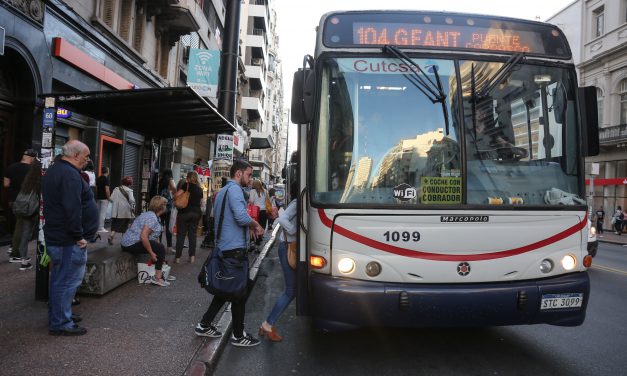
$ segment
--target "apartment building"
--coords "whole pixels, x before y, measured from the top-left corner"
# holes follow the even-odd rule
[[[219,49],[224,28],[225,8],[222,0],[3,0],[0,4],[0,25],[5,31],[1,41],[4,53],[0,55],[0,175],[4,175],[7,166],[18,160],[25,148],[42,148],[43,94],[53,93],[120,92],[126,90],[125,99],[136,89],[156,88],[165,89],[185,85],[187,71],[185,53],[189,46]],[[58,154],[62,145],[71,138],[81,140],[89,146],[96,170],[104,166],[111,168],[111,185],[117,185],[123,176],[132,176],[137,201],[145,204],[154,189],[158,168],[184,166],[199,158],[206,161],[213,155],[211,137],[206,135],[164,141],[163,135],[176,134],[177,129],[187,124],[175,115],[177,109],[164,97],[158,101],[145,99],[119,116],[120,122],[105,122],[92,114],[59,110],[57,114],[52,145],[44,145],[52,155]],[[144,121],[150,117],[166,124],[159,137],[155,137],[154,127]],[[211,106],[200,100],[192,99],[204,106],[200,110],[213,114]],[[117,111],[124,102],[119,100],[107,110]],[[2,189],[2,207],[6,209],[6,193]],[[4,228],[0,222],[0,238]]]
[[[627,119],[627,0],[577,0],[546,21],[560,26],[565,33],[573,51],[573,56],[578,72],[580,86],[596,86],[597,92],[601,150],[600,155],[586,159],[586,174],[593,179],[594,189],[593,198],[590,202],[594,209],[603,207],[606,213],[605,228],[610,228],[609,218],[617,206],[627,207]],[[598,166],[598,174],[591,175],[593,163]]]
[[[285,149],[281,135],[283,131],[284,120],[283,115],[283,88],[281,62],[279,56],[279,40],[276,30],[276,13],[273,8],[270,0],[248,0],[242,6],[240,22],[241,44],[241,55],[245,69],[245,73],[238,88],[238,122],[250,133],[250,145],[247,153],[249,160],[254,167],[253,176],[270,186],[279,181],[285,158],[283,154]]]

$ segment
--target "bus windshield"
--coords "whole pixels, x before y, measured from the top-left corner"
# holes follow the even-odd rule
[[[313,192],[312,201],[327,205],[350,204],[391,205],[453,205],[458,204],[513,205],[573,205],[582,203],[577,178],[578,171],[576,121],[573,78],[565,69],[514,62],[459,61],[459,72],[453,59],[410,59],[436,83],[436,70],[445,100],[444,107],[411,82],[417,68],[393,57],[356,57],[326,58],[321,65],[320,108],[316,132]],[[450,117],[450,128],[446,130],[446,109]]]

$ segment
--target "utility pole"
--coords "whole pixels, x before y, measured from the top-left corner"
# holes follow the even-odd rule
[[[225,33],[221,57],[220,76],[219,84],[220,92],[218,106],[218,111],[230,122],[234,125],[236,120],[235,113],[236,105],[237,85],[239,50],[239,36],[240,22],[241,0],[226,0]]]

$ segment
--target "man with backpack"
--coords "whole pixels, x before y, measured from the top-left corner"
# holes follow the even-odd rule
[[[217,252],[218,256],[224,258],[234,258],[247,257],[246,252],[250,238],[249,228],[255,238],[263,235],[264,229],[248,215],[242,188],[248,185],[252,176],[252,167],[248,162],[241,160],[235,160],[230,170],[230,179],[217,195],[214,206],[216,240],[213,252]],[[233,332],[231,338],[232,345],[240,347],[249,347],[258,345],[260,341],[244,331],[245,307],[246,297],[231,301],[231,310],[233,326]],[[195,329],[195,335],[217,338],[223,335],[212,323],[215,317],[227,300],[222,297],[214,296],[212,301],[202,319]]]

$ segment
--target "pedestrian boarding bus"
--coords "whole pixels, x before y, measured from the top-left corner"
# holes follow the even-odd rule
[[[349,11],[324,14],[317,29],[315,55],[305,57],[302,68],[294,75],[291,121],[299,125],[299,261],[297,269],[297,313],[311,316],[318,329],[339,330],[367,326],[411,327],[482,326],[546,323],[563,327],[583,324],[590,291],[587,269],[593,261],[586,251],[589,232],[594,230],[588,220],[584,180],[584,157],[599,154],[595,88],[578,88],[571,52],[564,34],[555,26],[545,23],[482,15],[412,11]]]

